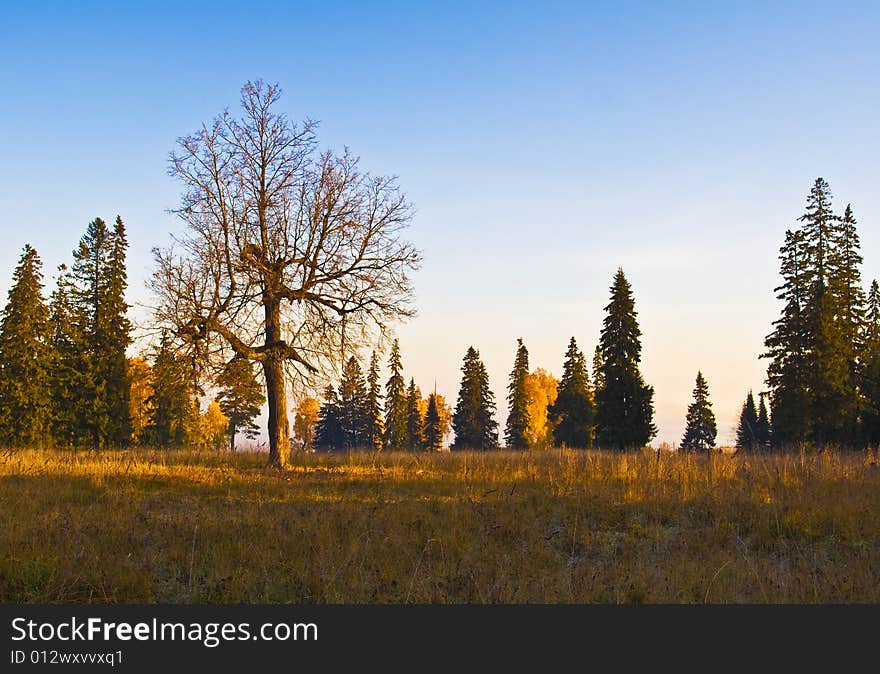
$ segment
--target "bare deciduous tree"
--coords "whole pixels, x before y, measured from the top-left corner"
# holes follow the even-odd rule
[[[419,266],[419,253],[400,234],[412,219],[412,209],[394,178],[361,173],[357,159],[346,150],[341,156],[317,151],[314,122],[294,123],[273,109],[281,90],[260,81],[244,85],[241,99],[243,114],[237,120],[226,111],[194,134],[180,139],[170,159],[169,173],[184,184],[181,206],[176,211],[188,228],[170,247],[154,250],[156,265],[151,284],[157,298],[157,319],[168,326],[202,363],[220,363],[235,355],[260,363],[265,380],[269,411],[268,430],[271,464],[283,468],[289,452],[286,382],[288,375],[300,384],[328,371],[346,349],[357,348],[377,330],[383,333],[391,322],[414,314],[409,271]]]

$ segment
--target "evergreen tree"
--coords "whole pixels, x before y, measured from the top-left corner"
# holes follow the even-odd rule
[[[333,387],[328,385],[324,394],[324,399],[319,412],[314,441],[315,449],[327,451],[343,447],[345,443],[337,394]]]
[[[163,448],[184,446],[190,439],[191,433],[197,422],[199,411],[195,399],[196,392],[192,383],[191,371],[186,360],[173,346],[164,332],[155,353],[152,368],[152,393],[147,399],[149,411],[149,422],[145,429],[144,443]]]
[[[127,245],[124,226],[118,217],[112,231],[101,218],[97,218],[90,223],[74,254],[71,276],[73,284],[72,300],[82,321],[81,329],[85,350],[82,355],[83,393],[87,414],[80,420],[84,425],[83,434],[90,438],[91,444],[98,449],[110,444],[125,445],[130,440],[130,421],[128,417],[129,383],[127,379],[127,363],[125,352],[130,342],[130,324],[125,315],[128,308],[124,298],[127,283],[125,260]]]
[[[257,436],[259,428],[254,421],[259,415],[265,400],[262,387],[253,370],[253,361],[244,358],[236,357],[229,361],[216,378],[215,383],[219,390],[216,398],[220,410],[228,419],[229,444],[231,452],[235,450],[235,437],[240,432],[244,432],[247,437],[252,438]]]
[[[736,448],[742,450],[754,450],[758,443],[758,414],[752,391],[750,390],[744,403],[742,408],[736,433]]]
[[[84,333],[85,316],[73,302],[74,285],[67,267],[63,264],[59,266],[56,287],[51,296],[50,311],[52,358],[49,386],[51,397],[51,425],[54,442],[60,447],[77,447],[89,440],[84,436],[85,420],[89,412],[89,403],[86,393],[89,379],[85,367],[85,355],[87,351]]]
[[[771,431],[771,424],[769,419],[767,407],[764,398],[764,394],[761,394],[758,412],[756,431],[756,445],[762,449],[766,449],[770,447],[772,438]]]
[[[456,436],[452,449],[472,449],[483,450],[497,447],[498,442],[497,423],[493,418],[495,409],[494,396],[489,388],[488,374],[477,350],[470,346],[463,360],[462,372],[463,374],[453,419],[453,428]]]
[[[519,449],[524,449],[528,447],[529,412],[529,400],[526,385],[526,380],[529,374],[529,361],[528,352],[521,339],[517,339],[518,345],[514,365],[510,375],[507,400],[509,412],[505,430],[505,442],[507,447]]]
[[[368,394],[366,384],[361,367],[357,359],[353,355],[344,365],[337,395],[338,416],[341,430],[342,445],[346,448],[351,449],[367,446],[368,441],[369,422],[368,411]]]
[[[708,385],[701,372],[697,372],[696,383],[693,393],[694,399],[688,409],[686,420],[686,429],[681,444],[681,450],[708,450],[714,447],[717,433],[716,421],[709,399]]]
[[[569,343],[564,364],[562,377],[557,388],[557,396],[553,404],[548,407],[548,415],[553,425],[553,441],[558,446],[563,445],[574,448],[587,448],[592,446],[594,417],[594,406],[590,391],[590,386],[585,355],[578,349],[576,341],[573,336]]]
[[[864,400],[864,405],[861,417],[861,425],[865,443],[872,447],[880,447],[880,290],[877,280],[873,280],[869,291],[866,316],[862,339],[862,351],[860,375],[860,387]]]
[[[391,374],[386,384],[385,405],[385,446],[392,450],[398,450],[407,448],[407,418],[405,382],[402,373],[402,365],[398,340],[395,339],[392,346],[389,362]]]
[[[438,394],[435,392],[428,396],[428,404],[425,421],[425,446],[428,451],[441,451],[443,446],[443,432],[440,411],[438,407]]]
[[[602,387],[597,397],[597,421],[599,442],[601,446],[620,450],[638,448],[647,444],[657,433],[653,420],[653,388],[645,383],[638,367],[641,357],[640,331],[637,321],[631,289],[622,269],[618,269],[611,290],[611,300],[605,308],[606,312],[600,339]]]
[[[592,382],[593,386],[594,400],[598,397],[598,393],[604,388],[604,382],[602,374],[603,368],[601,348],[598,344],[595,348],[592,363]]]
[[[49,312],[42,294],[42,263],[36,250],[27,244],[12,277],[12,286],[8,292],[8,299],[0,320],[0,440],[4,445],[39,447],[50,441],[51,419],[50,399],[47,394],[52,357]]]
[[[785,243],[780,249],[781,274],[784,282],[775,289],[777,299],[782,300],[784,304],[780,318],[773,322],[774,330],[765,339],[766,350],[761,356],[770,359],[767,372],[767,380],[770,398],[772,434],[776,444],[782,446],[798,443],[804,440],[810,432],[809,377],[809,331],[806,312],[809,296],[807,251],[803,232],[788,230],[785,235]]]
[[[411,380],[407,393],[406,403],[407,437],[407,448],[413,451],[421,449],[424,445],[424,436],[423,421],[420,407],[420,403],[422,399],[420,390],[415,384],[414,379]]]
[[[379,363],[377,354],[374,350],[371,357],[370,366],[367,378],[368,387],[367,396],[367,432],[366,445],[379,452],[383,448],[384,426],[382,415],[382,395],[379,380]]]

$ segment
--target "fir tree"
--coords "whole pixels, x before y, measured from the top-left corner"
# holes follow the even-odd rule
[[[68,268],[63,264],[59,266],[56,287],[51,296],[50,309],[52,360],[49,387],[52,402],[51,425],[54,442],[60,447],[77,447],[89,440],[84,436],[85,422],[89,408],[87,396],[89,378],[84,366],[87,349],[83,328],[85,317],[73,301],[74,286]]]
[[[82,419],[84,435],[90,438],[91,443],[97,450],[109,444],[126,444],[130,437],[130,422],[128,416],[128,396],[127,363],[125,352],[130,342],[130,324],[125,315],[128,308],[124,298],[127,281],[125,267],[125,256],[127,245],[124,226],[118,217],[112,231],[101,218],[97,218],[90,223],[74,254],[71,278],[74,284],[72,299],[82,320],[81,331],[86,350],[82,353],[83,393],[87,414]]]
[[[860,376],[860,387],[864,400],[861,418],[861,425],[865,443],[872,447],[880,447],[880,288],[876,279],[871,284],[868,296],[865,324],[863,328]]]
[[[154,361],[152,365],[152,394],[146,399],[149,410],[149,422],[145,429],[144,443],[164,448],[184,446],[189,441],[192,430],[197,422],[199,410],[195,400],[196,392],[192,383],[191,371],[186,360],[173,346],[164,332],[158,346],[154,353]]]
[[[262,387],[253,370],[253,362],[244,358],[236,357],[229,361],[214,381],[219,390],[216,398],[220,410],[229,420],[228,432],[231,452],[235,450],[235,437],[240,432],[244,432],[247,437],[255,438],[260,429],[253,420],[259,416],[261,408],[265,401]]]
[[[809,332],[806,310],[809,298],[807,249],[802,231],[787,230],[779,255],[783,284],[774,289],[777,298],[785,303],[780,318],[773,322],[774,330],[765,339],[766,350],[761,357],[770,359],[767,375],[772,415],[772,431],[774,442],[781,446],[802,442],[810,432],[809,375],[810,360],[809,353]]]
[[[681,450],[708,450],[714,447],[717,433],[716,421],[709,399],[708,385],[701,372],[697,372],[696,383],[693,393],[694,399],[688,409],[686,420],[686,429],[681,444]]]
[[[604,388],[604,382],[602,374],[603,369],[601,348],[598,344],[595,348],[592,363],[592,382],[593,386],[594,400],[598,397],[598,393]]]
[[[26,245],[13,274],[7,302],[0,319],[0,441],[5,445],[39,447],[50,441],[50,421],[49,374],[52,361],[49,311],[43,297],[42,264],[36,249]]]
[[[341,429],[343,446],[349,449],[357,448],[366,446],[368,441],[368,394],[366,384],[361,367],[357,359],[353,355],[344,365],[337,395],[338,416]]]
[[[405,382],[402,373],[402,365],[398,340],[394,339],[389,360],[389,366],[391,374],[386,384],[385,405],[385,446],[392,450],[406,449],[407,443],[407,419]]]
[[[420,390],[415,384],[414,379],[411,379],[407,393],[406,404],[407,436],[407,448],[413,451],[422,449],[424,442],[424,435],[423,422],[420,405],[422,399]]]
[[[319,412],[314,441],[314,449],[325,450],[331,450],[341,448],[345,442],[337,394],[333,387],[328,385],[325,390],[324,399]]]
[[[573,336],[569,343],[564,364],[562,377],[557,388],[557,396],[553,404],[548,407],[548,416],[553,426],[553,441],[558,446],[563,445],[574,448],[587,448],[592,446],[594,417],[594,406],[590,391],[590,386],[586,361],[583,353],[578,349],[576,341]]]
[[[771,424],[764,398],[763,392],[760,397],[756,429],[756,438],[757,448],[766,449],[770,447],[772,438],[771,431]]]
[[[517,339],[518,345],[514,365],[510,375],[507,400],[509,412],[505,429],[505,442],[507,447],[518,449],[524,449],[528,447],[529,412],[528,407],[529,401],[525,383],[529,373],[529,361],[528,352],[521,339]]]
[[[452,449],[472,449],[483,450],[497,447],[498,442],[497,423],[493,418],[495,409],[494,396],[489,388],[488,374],[477,350],[470,346],[463,360],[462,372],[463,374],[453,419],[453,428],[456,436]]]
[[[752,391],[750,390],[744,403],[741,412],[736,432],[736,448],[742,450],[754,450],[758,442],[758,414]]]
[[[440,411],[438,407],[438,397],[436,391],[428,396],[428,403],[425,421],[425,446],[428,451],[441,451],[443,446],[443,435],[442,424],[440,416]]]
[[[379,451],[383,448],[384,426],[382,415],[382,395],[379,380],[379,363],[377,354],[374,350],[371,357],[370,366],[367,378],[368,389],[367,394],[367,418],[366,445],[372,449]]]
[[[638,448],[648,443],[656,434],[656,428],[653,423],[653,388],[645,383],[638,367],[641,357],[640,330],[637,321],[631,289],[622,269],[618,269],[611,290],[611,300],[605,308],[606,312],[600,339],[602,387],[597,397],[597,415],[598,437],[601,446],[618,450]]]

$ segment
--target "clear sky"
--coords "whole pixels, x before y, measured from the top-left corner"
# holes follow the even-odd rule
[[[745,391],[761,388],[766,363],[756,358],[778,310],[773,294],[784,230],[794,225],[814,178],[829,180],[839,211],[850,201],[860,224],[866,282],[880,274],[880,6],[877,2],[495,3],[167,2],[5,2],[0,22],[0,288],[4,299],[12,270],[25,241],[39,249],[50,278],[94,217],[124,216],[130,235],[130,301],[143,302],[152,246],[165,244],[180,224],[165,210],[176,206],[180,188],[166,175],[167,157],[176,140],[227,107],[236,110],[241,84],[256,77],[281,84],[286,93],[281,105],[291,117],[320,119],[320,142],[336,149],[348,144],[370,171],[396,174],[418,211],[409,236],[424,251],[424,267],[414,276],[419,316],[399,329],[405,371],[426,391],[434,386],[454,403],[462,355],[471,343],[480,350],[489,371],[501,428],[506,417],[505,390],[518,336],[524,338],[532,363],[560,375],[566,344],[573,334],[589,358],[596,343],[613,273],[621,265],[633,286],[643,337],[643,373],[654,388],[660,441],[679,442],[696,372],[700,368],[708,379],[722,443],[729,442]]]

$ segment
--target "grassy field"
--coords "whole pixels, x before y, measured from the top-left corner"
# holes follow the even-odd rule
[[[521,453],[299,455],[286,475],[264,468],[265,455],[180,452],[67,453],[47,451],[9,452],[0,459],[0,600],[4,602],[356,603],[759,602],[880,602],[880,471],[870,455],[825,453],[802,456],[707,456],[560,451]]]

